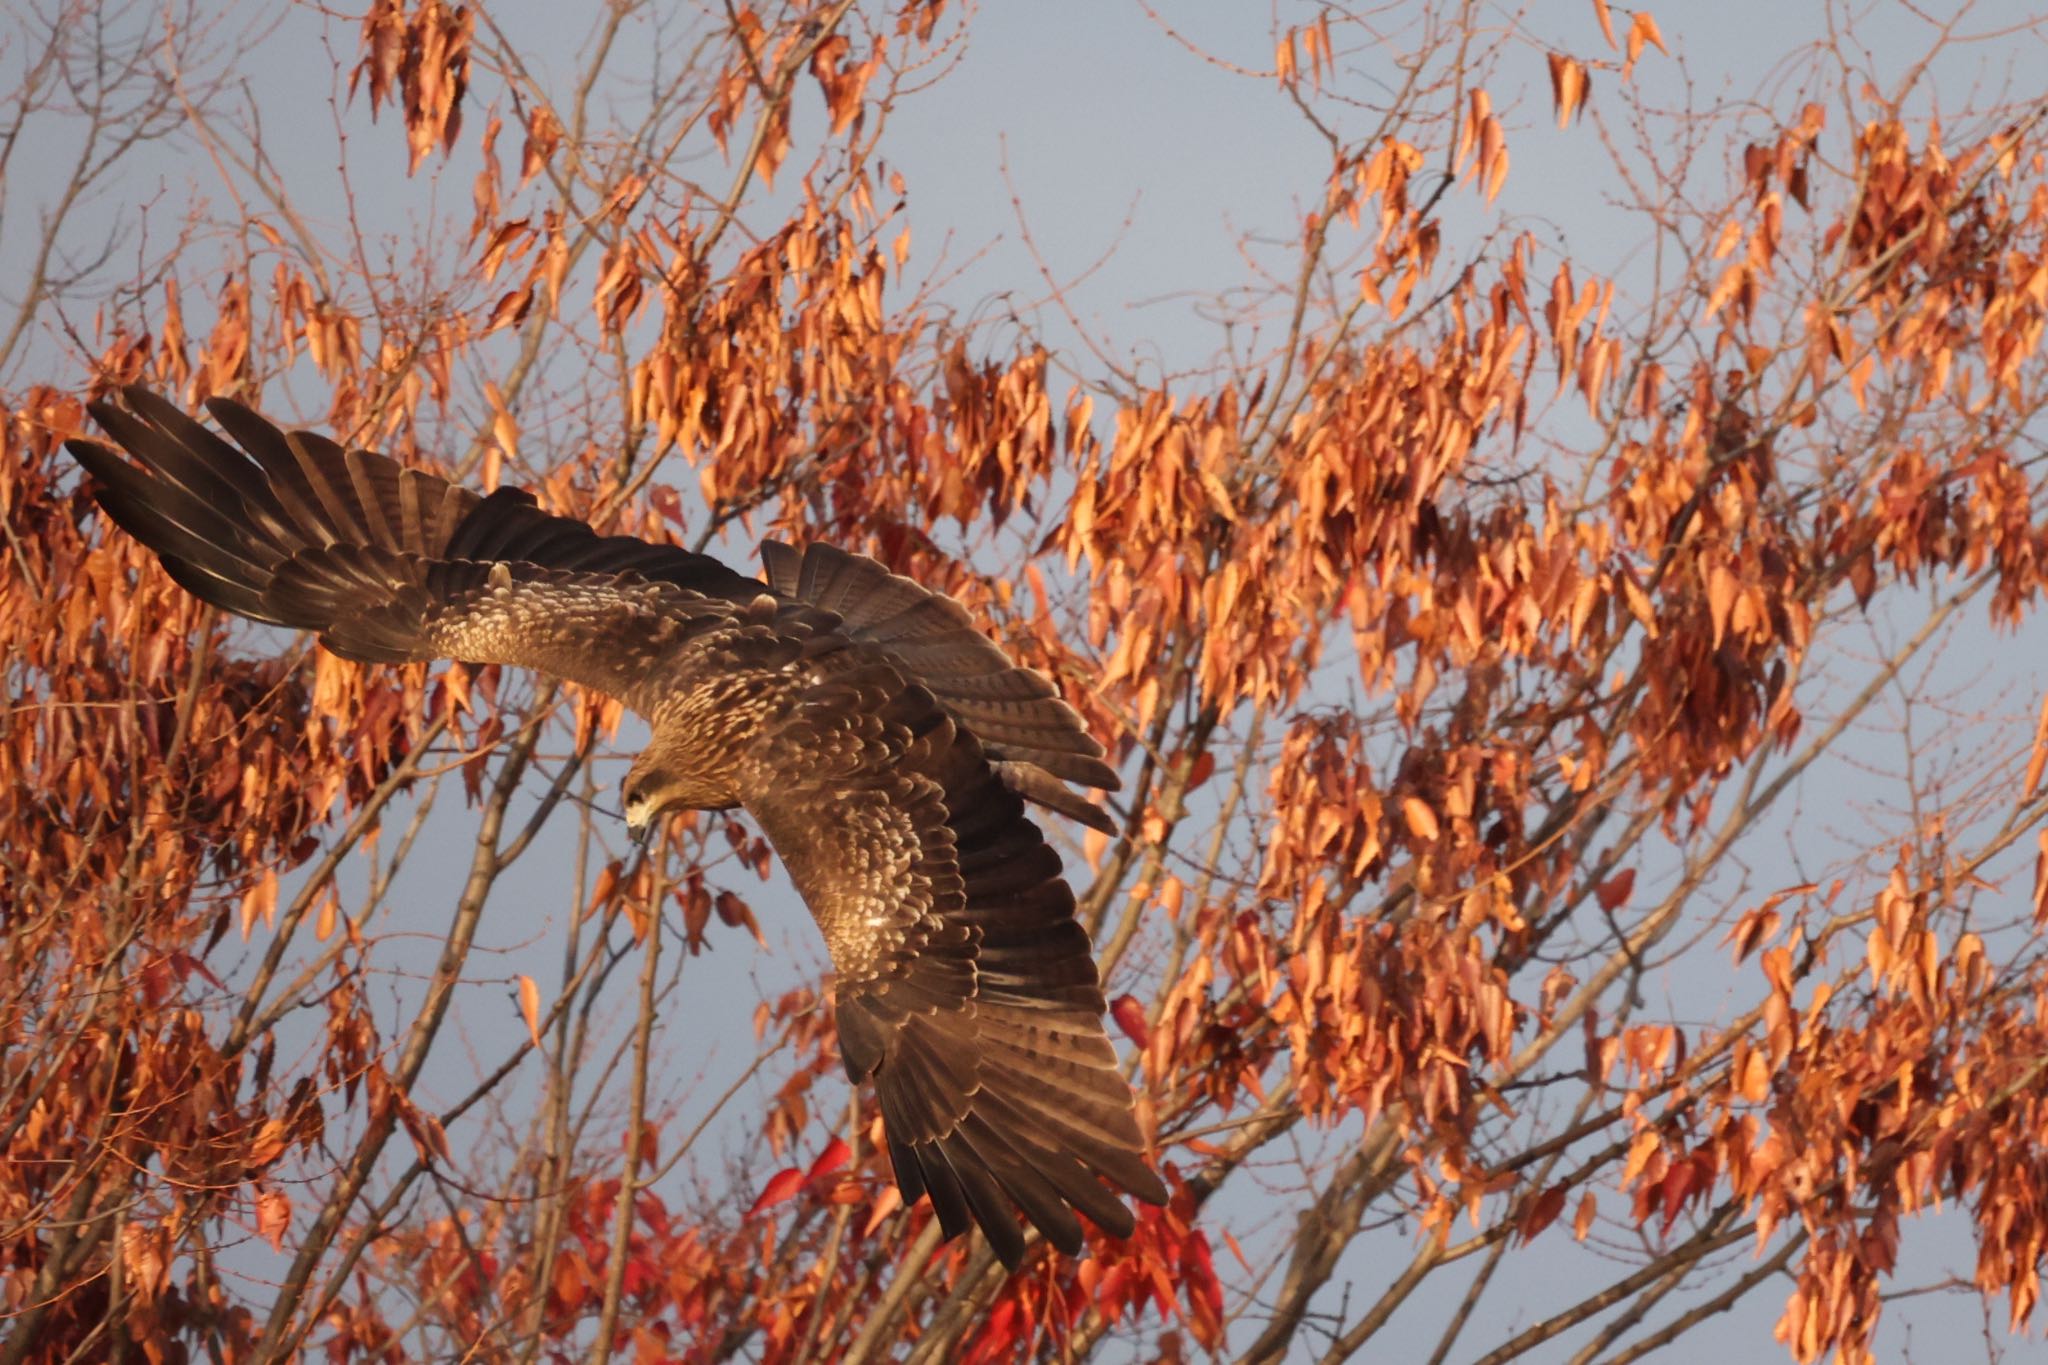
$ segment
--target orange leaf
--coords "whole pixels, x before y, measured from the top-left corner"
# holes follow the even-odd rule
[[[257,1198],[257,1231],[275,1250],[281,1250],[284,1237],[290,1226],[291,1202],[287,1196],[277,1190],[264,1190]]]
[[[903,1200],[900,1189],[892,1184],[883,1190],[877,1198],[873,1209],[863,1230],[863,1237],[871,1236],[880,1225],[884,1221],[902,1207]]]
[[[278,891],[277,873],[273,869],[268,871],[245,893],[240,910],[241,931],[244,942],[250,938],[256,919],[260,917],[268,928],[274,924]]]
[[[1668,56],[1669,52],[1654,17],[1646,11],[1639,11],[1633,16],[1628,42],[1630,63],[1639,56],[1646,42]]]
[[[1091,868],[1099,867],[1102,858],[1110,842],[1110,836],[1091,827],[1083,837],[1083,858]]]
[[[1417,838],[1427,841],[1433,841],[1439,837],[1440,829],[1436,815],[1429,804],[1417,797],[1411,796],[1403,800],[1403,813],[1409,829]]]
[[[1708,588],[1709,607],[1712,624],[1712,643],[1717,647],[1723,642],[1737,590],[1737,583],[1734,575],[1724,565],[1716,564],[1709,575]]]
[[[501,409],[494,414],[492,424],[493,436],[499,446],[507,457],[516,458],[518,447],[517,425],[510,413]]]
[[[610,902],[617,895],[623,863],[613,860],[599,874],[591,901],[582,914],[585,919]]]
[[[1619,47],[1615,34],[1611,12],[1605,0],[1593,0],[1593,6],[1604,37],[1611,50]]]
[[[1581,107],[1588,89],[1587,71],[1581,63],[1562,54],[1552,53],[1547,57],[1559,129],[1565,128]]]
[[[2036,877],[2033,908],[2035,923],[2039,925],[2048,921],[2048,829],[2043,829],[2039,841],[2041,851],[2037,859]]]
[[[1636,872],[1634,868],[1625,868],[1600,885],[1596,893],[1598,901],[1604,911],[1612,912],[1626,902],[1632,893]]]
[[[2031,756],[2023,778],[2021,801],[2031,800],[2039,789],[2043,777],[2044,767],[2048,767],[2048,694],[2044,694]]]
[[[1625,601],[1631,613],[1645,629],[1650,638],[1655,639],[1659,634],[1655,613],[1648,596],[1632,576],[1623,576],[1621,582]]]
[[[515,325],[524,319],[532,302],[533,289],[529,286],[523,289],[506,293],[493,308],[484,328],[485,335],[507,326]]]
[[[254,1167],[261,1167],[269,1164],[282,1155],[288,1144],[290,1130],[283,1120],[274,1117],[266,1120],[259,1131],[257,1139],[246,1155],[247,1163]]]
[[[1745,1099],[1753,1103],[1760,1103],[1769,1095],[1771,1072],[1766,1054],[1760,1050],[1750,1050],[1745,1057],[1736,1077],[1739,1091]]]
[[[1734,957],[1739,963],[1761,944],[1775,935],[1781,919],[1775,911],[1766,907],[1747,912],[1740,917],[1722,942],[1735,944]]]
[[[1581,1199],[1573,1224],[1575,1240],[1584,1241],[1597,1214],[1598,1203],[1596,1196],[1588,1190]]]
[[[540,1019],[540,995],[537,984],[531,976],[522,974],[517,978],[521,1011],[526,1022],[533,1045],[538,1049],[542,1046]]]

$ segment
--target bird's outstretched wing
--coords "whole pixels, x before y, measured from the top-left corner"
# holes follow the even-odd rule
[[[947,713],[979,737],[1001,780],[1026,798],[1097,828],[1114,831],[1107,816],[1065,783],[1115,790],[1119,779],[1077,716],[1042,675],[1018,666],[977,630],[959,604],[868,559],[826,546],[764,545],[770,585],[681,547],[597,533],[582,520],[544,512],[525,491],[506,487],[484,496],[366,450],[349,450],[316,433],[282,430],[239,403],[215,399],[207,407],[232,442],[144,388],[122,389],[124,404],[91,404],[92,416],[135,463],[96,441],[74,440],[68,446],[93,477],[97,498],[116,521],[158,553],[172,577],[204,600],[251,619],[314,630],[345,658],[391,662],[443,657],[527,665],[616,694],[639,710],[660,696],[648,663],[768,591],[781,600],[780,615],[814,637],[837,631],[876,648],[932,690]]]
[[[353,660],[392,662],[445,658],[526,666],[603,690],[645,712],[659,699],[659,662],[699,631],[733,617],[765,588],[705,556],[628,537],[600,537],[584,522],[543,513],[526,492],[505,487],[485,497],[368,451],[347,451],[315,433],[282,431],[239,404],[216,400],[210,408],[235,445],[145,389],[123,390],[127,409],[96,402],[90,412],[136,463],[95,442],[74,439],[68,447],[93,477],[97,499],[116,521],[158,553],[171,577],[204,600],[251,619],[316,631],[328,649]]]
[[[1105,1002],[1088,942],[1056,855],[986,759],[977,740],[871,646],[855,646],[834,657],[834,668],[802,684],[781,719],[753,746],[753,771],[742,783],[742,802],[768,835],[821,927],[834,961],[839,1046],[850,1078],[876,1086],[898,1184],[907,1201],[927,1192],[948,1236],[978,1223],[1005,1264],[1014,1267],[1025,1249],[1012,1204],[1062,1252],[1078,1251],[1082,1235],[1076,1210],[1118,1236],[1133,1229],[1132,1212],[1098,1177],[1147,1202],[1164,1203],[1167,1191],[1145,1161],[1130,1095],[1101,1022]]]

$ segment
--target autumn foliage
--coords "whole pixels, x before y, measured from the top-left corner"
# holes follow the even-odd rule
[[[2048,133],[2037,91],[1928,100],[1952,31],[1890,86],[1825,52],[1736,114],[1672,113],[1673,42],[1648,11],[1579,6],[1558,47],[1448,4],[1366,21],[1306,5],[1240,75],[1243,100],[1286,102],[1328,146],[1242,316],[1258,340],[1168,379],[958,305],[913,247],[920,188],[888,165],[890,121],[955,59],[976,18],[941,0],[593,9],[573,68],[539,60],[504,5],[375,0],[359,21],[143,5],[95,26],[55,1],[28,21],[13,116],[86,119],[98,147],[41,204],[46,236],[0,356],[0,669],[0,1365],[96,1360],[967,1360],[1115,1358],[1637,1358],[1735,1315],[1792,1360],[1870,1361],[1916,1238],[1949,1237],[1959,1284],[2012,1332],[2036,1331],[2048,1216],[2048,671],[2041,616],[2048,571]],[[1116,838],[1060,831],[1172,1203],[1074,1261],[1040,1248],[1015,1275],[896,1194],[873,1110],[848,1097],[802,913],[744,820],[678,821],[650,858],[631,849],[610,805],[628,735],[607,700],[493,668],[365,668],[203,609],[99,514],[61,447],[91,398],[125,382],[241,400],[488,487],[511,481],[608,529],[683,541],[750,568],[755,538],[831,539],[953,593],[1077,704],[1124,771]],[[340,212],[296,203],[221,53],[245,43],[333,81]],[[1517,208],[1516,142],[1543,136],[1612,174],[1648,263],[1537,228]],[[87,268],[90,205],[180,194]],[[623,49],[659,42],[676,63],[657,85],[612,86]],[[182,138],[212,183],[161,182],[137,160]],[[402,206],[369,232],[354,176]],[[2023,661],[2006,693],[1975,688],[1988,658]]]

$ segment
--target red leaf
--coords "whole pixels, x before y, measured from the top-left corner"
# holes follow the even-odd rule
[[[178,974],[181,982],[191,973],[195,972],[200,975],[214,988],[222,990],[226,989],[217,976],[206,966],[204,962],[181,951],[173,951],[169,958],[169,964],[172,970]],[[2044,715],[2048,715],[2048,710],[2044,710]]]
[[[813,1163],[802,1179],[804,1184],[813,1184],[844,1166],[850,1160],[851,1149],[843,1139],[835,1137]]]
[[[769,1180],[754,1203],[747,1212],[746,1217],[751,1218],[770,1208],[791,1198],[804,1182],[804,1173],[796,1167],[790,1167],[779,1172]]]
[[[1142,1005],[1135,997],[1128,993],[1118,997],[1111,1005],[1111,1014],[1121,1031],[1137,1046],[1143,1048],[1149,1044],[1149,1028]]]
[[[665,519],[679,526],[684,524],[685,518],[676,489],[669,485],[654,485],[650,492],[650,504],[657,513]]]
[[[983,1359],[991,1360],[1005,1358],[1017,1340],[1018,1334],[1016,1323],[1018,1312],[1016,1300],[1006,1299],[996,1305],[987,1317],[984,1329],[975,1343],[974,1354]]]
[[[1524,1244],[1530,1242],[1560,1215],[1565,1205],[1567,1192],[1566,1186],[1559,1184],[1550,1187],[1525,1204],[1519,1219],[1518,1234]]]
[[[1666,1174],[1659,1190],[1664,1206],[1663,1229],[1668,1235],[1693,1188],[1698,1173],[1691,1161],[1683,1161],[1674,1164]]]

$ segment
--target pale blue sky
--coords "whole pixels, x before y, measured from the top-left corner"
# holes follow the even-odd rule
[[[1148,378],[1206,364],[1224,343],[1207,300],[1232,298],[1254,279],[1245,256],[1285,270],[1303,207],[1318,198],[1326,160],[1321,140],[1271,86],[1226,73],[1188,53],[1135,3],[1057,0],[986,7],[956,72],[899,109],[884,154],[908,179],[915,269],[961,262],[943,297],[961,314],[987,318],[1042,299],[1046,288],[1011,207],[1014,188],[1043,261],[1064,281],[1107,259],[1067,294],[1084,325]],[[408,179],[396,121],[332,103],[335,65],[356,60],[354,26],[295,9],[236,72],[260,113],[278,177],[319,233],[341,233],[347,205],[337,173],[336,121],[347,132],[353,196],[372,232],[401,243],[440,220],[466,226],[481,108],[473,106],[461,154]],[[1610,166],[1587,126],[1556,132],[1542,60],[1533,50],[1490,84],[1497,108],[1508,109],[1514,168],[1501,203],[1548,243],[1566,243],[1577,262],[1641,286],[1649,266],[1647,229],[1613,202]],[[1823,7],[1754,1],[1655,10],[1676,59],[1647,54],[1636,83],[1667,109],[1739,111],[1754,96],[1783,116],[1814,67],[1794,53],[1824,30]],[[707,1084],[677,1101],[684,1125],[752,1054],[751,1005],[823,965],[812,928],[777,876],[777,893],[756,897],[770,948],[714,930],[714,952],[691,963],[663,1021],[672,1049],[708,1053]],[[497,900],[478,958],[433,1079],[453,1093],[474,1075],[466,1041],[487,1064],[521,1027],[506,979],[523,970],[550,981],[572,905],[566,827],[559,845],[539,848]],[[1469,1360],[1618,1270],[1554,1230],[1535,1250],[1512,1256],[1451,1357]],[[191,194],[224,200],[219,180],[188,130],[122,168],[65,244],[87,252],[109,212],[163,234]],[[39,155],[15,158],[0,228],[0,299],[21,275],[36,213],[69,166],[65,125],[45,126]],[[1977,1342],[1984,1320],[1973,1296],[1933,1294],[1898,1303],[1887,1314],[1881,1359],[1946,1360],[1955,1341]],[[1964,112],[1973,80],[2042,84],[2043,40],[2031,31],[1961,48],[1931,74],[1927,88],[1949,118]],[[436,838],[451,841],[399,884],[390,927],[438,936],[472,819],[451,792],[433,818]],[[1166,4],[1159,13],[1190,38],[1228,60],[1259,68],[1272,60],[1273,10],[1254,4]],[[1757,864],[1786,863],[1792,842],[1858,834],[1852,798],[1869,798],[1868,776],[1845,764],[1810,782],[1781,848],[1750,851]],[[1672,1360],[1740,1350],[1766,1361],[1784,1357],[1768,1333],[1785,1291],[1769,1286],[1684,1340]],[[556,89],[574,71],[584,30],[579,7],[546,5],[503,18]],[[1925,44],[1930,21],[1901,4],[1874,3],[1853,8],[1876,77],[1889,83]],[[1318,1307],[1370,1302],[1413,1245],[1406,1229],[1362,1236]],[[1400,1361],[1428,1352],[1464,1281],[1443,1275],[1376,1340],[1367,1358]],[[1585,56],[1600,55],[1591,5],[1547,3],[1523,11],[1480,10]],[[42,330],[0,382],[73,381],[79,372],[55,330]],[[1967,1246],[1956,1238],[1909,1239],[1915,1258],[1898,1285],[1925,1284],[1948,1268],[1968,1276]],[[1100,368],[1054,310],[1030,315],[1069,372],[1093,377]],[[1986,652],[2007,667],[1980,685],[2012,688],[2024,713],[2035,697],[2014,659],[2048,655],[2009,640]],[[1347,57],[1332,85],[1369,96],[1389,74],[1370,50]],[[1963,29],[1994,34],[2028,15],[2024,3],[1979,6]],[[651,34],[617,61],[620,101],[636,100],[630,80],[650,74]],[[1240,1181],[1217,1204],[1236,1227],[1257,1221],[1257,1188]],[[1661,983],[1689,1009],[1712,1009],[1716,983]],[[1455,193],[1443,211],[1453,241],[1480,220]],[[1613,76],[1596,76],[1594,107],[1621,127]],[[1726,167],[1718,150],[1693,165],[1695,184],[1716,188]],[[302,378],[278,406],[318,410],[319,392]],[[1571,1334],[1526,1360],[1564,1360],[1586,1338]],[[721,1133],[724,1152],[745,1153],[751,1139],[738,1127]],[[389,1024],[403,1022],[405,990],[392,985]],[[750,563],[751,546],[734,536],[724,553]],[[714,1184],[722,1170],[714,1156],[697,1173]],[[475,94],[490,99],[496,81],[481,72]],[[1878,735],[1869,761],[1892,761]],[[622,765],[599,767],[608,792]]]

